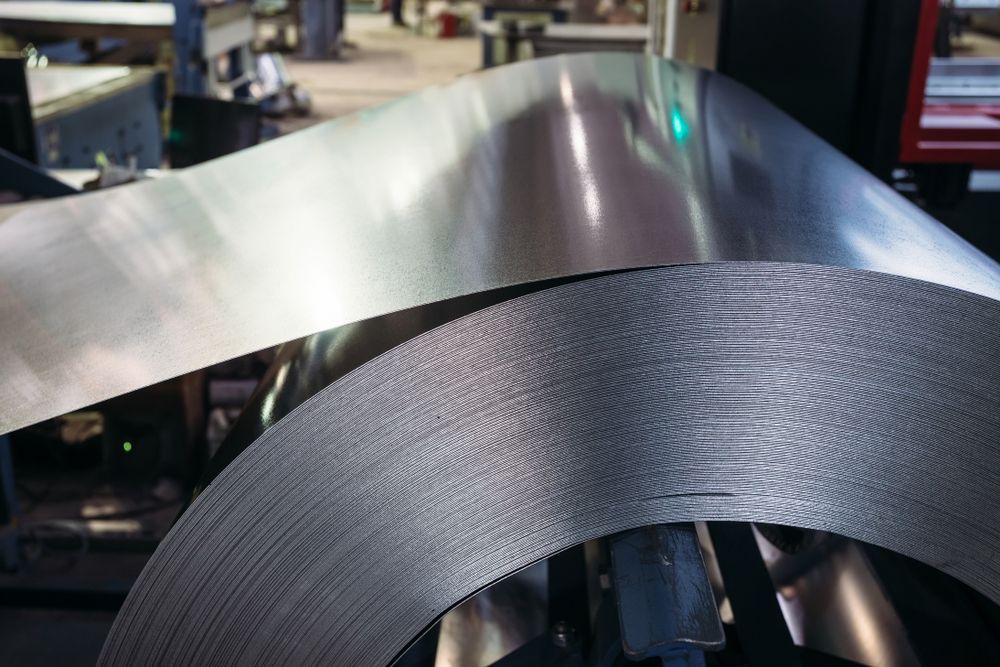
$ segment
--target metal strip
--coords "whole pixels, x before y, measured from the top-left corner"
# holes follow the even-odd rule
[[[622,54],[588,54],[535,61],[471,76],[370,112],[324,125],[158,180],[64,200],[0,208],[0,433],[243,354],[344,324],[462,295],[545,279],[618,269],[729,260],[765,260],[837,265],[915,277],[1000,299],[1000,267],[757,96],[725,77],[656,58]]]

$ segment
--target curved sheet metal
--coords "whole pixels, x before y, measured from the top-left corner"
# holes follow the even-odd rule
[[[404,343],[343,377],[294,410],[247,449],[201,495],[162,543],[130,594],[102,652],[101,664],[386,664],[416,634],[461,599],[519,568],[587,539],[651,523],[716,519],[772,522],[832,531],[880,545],[933,564],[1000,602],[1000,330],[1000,301],[920,281],[858,270],[760,262],[681,266],[622,273],[563,285],[487,308]]]
[[[416,307],[342,326],[289,342],[280,347],[273,362],[227,435],[226,439],[208,463],[193,493],[196,498],[212,480],[258,437],[306,400],[337,379],[393,347],[431,329],[480,309],[575,278],[543,281],[474,294]]]
[[[3,432],[236,356],[342,324],[465,294],[543,279],[622,268],[728,260],[767,260],[839,265],[925,279],[988,296],[1000,296],[1000,270],[991,261],[750,91],[720,76],[664,60],[624,54],[590,54],[533,61],[484,73],[158,180],[68,199],[5,209],[0,225],[0,427]]]

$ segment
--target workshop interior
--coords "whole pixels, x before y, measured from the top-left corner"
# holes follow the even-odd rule
[[[695,667],[1000,665],[1000,0],[0,0],[0,626],[0,665],[396,665],[402,667]]]

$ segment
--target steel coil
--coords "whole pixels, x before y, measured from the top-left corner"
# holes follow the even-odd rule
[[[253,350],[341,326],[319,336],[346,342],[347,359],[323,360],[315,336],[282,357],[302,383],[284,392],[275,373],[242,422],[205,488],[162,543],[128,597],[103,650],[102,664],[386,664],[443,612],[494,581],[575,543],[646,524],[698,520],[757,521],[833,531],[917,558],[1000,600],[1000,267],[754,94],[723,77],[655,58],[604,54],[548,59],[499,69],[154,182],[58,202],[16,207],[0,214],[0,369],[0,430],[7,430]]]
[[[400,345],[321,391],[271,428],[224,470],[186,513],[156,553],[119,615],[103,655],[104,664],[301,664],[385,664],[428,624],[460,600],[520,567],[587,539],[649,523],[715,519],[773,522],[834,531],[912,556],[959,577],[995,600],[1000,599],[998,460],[1000,366],[997,301],[952,289],[870,272],[775,263],[722,263],[623,273],[557,287],[486,308]]]

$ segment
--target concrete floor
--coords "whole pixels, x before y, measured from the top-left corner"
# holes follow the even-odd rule
[[[970,31],[966,31],[958,39],[953,39],[952,46],[954,56],[963,57],[1000,57],[1000,38],[990,35]]]
[[[464,74],[477,70],[480,63],[480,45],[476,37],[463,37],[444,39],[416,35],[412,29],[392,27],[389,14],[350,14],[346,18],[346,39],[356,48],[347,48],[342,61],[307,61],[288,56],[286,64],[292,78],[312,95],[313,111],[308,117],[283,120],[280,125],[284,133],[388,101],[431,85],[445,84]]]

